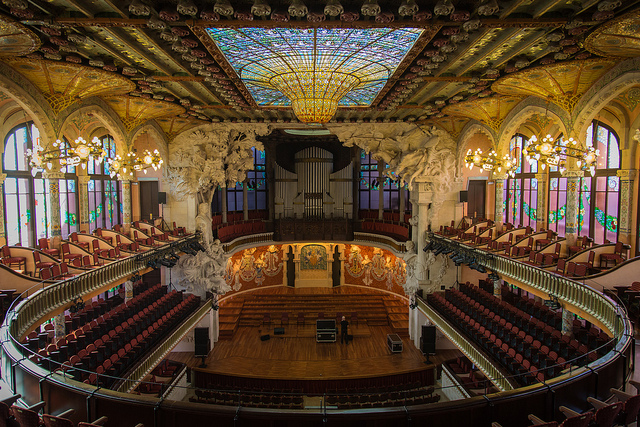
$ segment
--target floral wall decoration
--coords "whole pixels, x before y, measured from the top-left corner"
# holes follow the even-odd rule
[[[346,244],[344,251],[344,272],[346,284],[358,285],[383,289],[402,295],[405,294],[403,287],[406,280],[406,270],[404,261],[388,251],[383,249],[366,246],[352,245]]]

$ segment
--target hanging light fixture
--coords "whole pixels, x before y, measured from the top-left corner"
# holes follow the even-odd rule
[[[578,141],[573,138],[556,140],[548,134],[540,141],[535,135],[530,138],[528,144],[524,147],[522,152],[529,162],[532,163],[537,161],[543,170],[548,166],[557,166],[562,175],[566,170],[566,158],[575,158],[577,167],[581,170],[585,171],[589,170],[592,176],[595,174],[596,165],[599,154],[599,150],[595,149],[592,145],[587,145],[586,149],[583,149],[578,146]]]
[[[68,166],[74,167],[79,165],[84,169],[89,161],[97,160],[100,164],[107,157],[107,153],[102,147],[102,143],[96,136],[89,142],[85,141],[82,137],[78,137],[73,144],[67,144],[60,140],[56,140],[53,144],[53,149],[45,150],[37,141],[33,149],[27,149],[26,156],[30,166],[33,177],[40,171],[46,170],[51,170],[55,164],[59,164],[61,168]]]
[[[153,153],[148,150],[144,150],[142,156],[138,156],[136,149],[128,153],[123,157],[116,155],[114,159],[108,159],[109,167],[109,172],[111,177],[117,176],[119,178],[124,175],[134,176],[134,172],[141,171],[146,174],[148,168],[153,168],[154,171],[159,169],[163,163],[163,161],[157,148]]]
[[[518,166],[516,158],[512,158],[506,153],[501,160],[493,149],[485,156],[480,148],[477,148],[474,153],[470,148],[465,157],[465,164],[471,171],[474,165],[486,171],[496,171],[500,173],[503,171],[513,177]]]

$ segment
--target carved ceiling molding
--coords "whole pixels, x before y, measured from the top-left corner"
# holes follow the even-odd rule
[[[33,120],[40,131],[40,143],[46,147],[56,139],[50,140],[50,135],[57,135],[57,119],[53,113],[47,101],[42,94],[33,84],[12,68],[1,62],[0,63],[0,89],[17,102],[17,103],[27,114],[27,120]]]
[[[503,126],[498,135],[496,152],[501,156],[508,153],[510,140],[520,127],[534,116],[542,116],[548,118],[549,124],[554,123],[563,128],[562,132],[566,135],[569,121],[568,113],[556,105],[534,96],[530,96],[522,101],[513,109],[509,113],[504,120]]]
[[[0,14],[0,57],[9,57],[26,55],[35,51],[41,46],[41,42],[38,36],[26,27],[13,19],[4,15]]]
[[[103,136],[95,134],[97,130],[104,127],[114,139],[119,152],[128,149],[131,141],[120,118],[114,110],[105,102],[101,98],[93,97],[84,100],[74,105],[62,119],[61,117],[62,125],[59,134],[57,134],[57,138],[61,137],[65,130],[66,124],[75,120],[80,116],[84,115],[92,117],[98,124],[85,133],[84,138],[93,138],[93,136]]]
[[[434,183],[436,190],[440,196],[444,197],[445,193],[450,191],[455,180],[456,162],[456,143],[449,133],[435,127],[429,128],[424,128],[415,124],[399,123],[392,124],[371,124],[366,126],[350,124],[327,124],[326,126],[347,147],[357,146],[389,165],[388,174],[402,179],[412,190],[414,182],[422,178],[427,178]]]
[[[574,124],[573,128],[578,135],[583,135],[593,119],[605,106],[615,98],[630,88],[640,85],[640,58],[634,58],[622,62],[612,69],[591,87],[583,96],[581,100],[576,107],[576,112],[573,120]]]
[[[604,23],[594,30],[585,40],[584,45],[587,50],[598,55],[608,57],[636,57],[640,55],[640,10],[635,10]]]

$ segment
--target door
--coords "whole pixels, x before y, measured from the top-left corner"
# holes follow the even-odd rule
[[[468,184],[468,204],[467,215],[476,218],[485,218],[485,206],[486,184],[486,180],[470,180]]]
[[[158,181],[140,181],[140,204],[141,220],[149,220],[151,217],[155,218],[159,218],[158,189]]]

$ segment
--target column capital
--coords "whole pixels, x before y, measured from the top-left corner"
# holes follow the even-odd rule
[[[580,178],[584,176],[584,171],[580,170],[566,170],[564,174],[561,176],[568,178]]]
[[[492,178],[495,180],[505,180],[508,178],[508,174],[505,172],[499,172],[493,171],[492,174]]]
[[[121,175],[117,177],[117,180],[123,182],[130,182],[134,180],[134,177],[130,175]]]
[[[630,181],[631,181],[636,178],[637,172],[635,169],[630,169],[628,170],[617,170],[616,175],[623,180]]]
[[[60,171],[43,171],[42,176],[46,179],[64,179],[65,177],[65,173]]]
[[[91,180],[91,176],[87,175],[79,175],[78,178],[78,183],[86,185]]]

